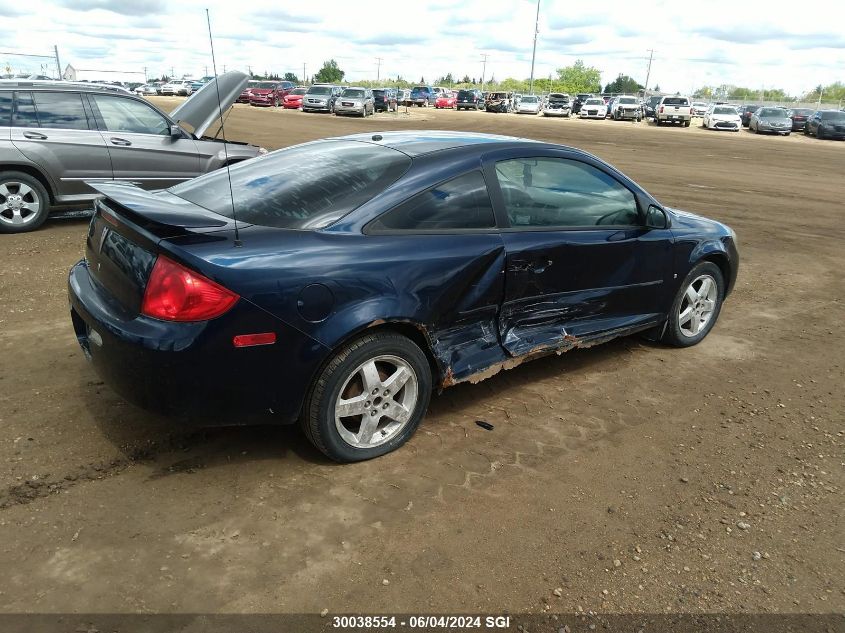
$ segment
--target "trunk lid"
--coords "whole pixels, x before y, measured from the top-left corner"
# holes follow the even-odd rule
[[[91,186],[108,197],[96,200],[86,239],[85,254],[91,276],[107,293],[103,295],[114,301],[127,318],[133,318],[139,314],[148,279],[159,253],[162,240],[183,239],[190,241],[217,240],[222,238],[209,236],[207,233],[227,228],[231,222],[226,218],[203,209],[165,191],[149,192],[129,184],[92,182]]]

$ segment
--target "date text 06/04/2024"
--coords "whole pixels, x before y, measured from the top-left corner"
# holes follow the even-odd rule
[[[452,629],[456,628],[475,629],[510,629],[510,616],[504,616],[433,615],[395,616],[358,616],[334,616],[332,620],[332,627],[339,629],[375,629],[379,628],[390,629],[402,628],[415,629],[430,629],[437,628]]]

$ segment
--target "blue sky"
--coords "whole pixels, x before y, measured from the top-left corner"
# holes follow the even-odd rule
[[[350,80],[375,79],[380,56],[380,76],[433,80],[448,72],[481,78],[483,53],[488,55],[487,77],[529,77],[536,0],[417,0],[406,2],[375,0],[305,2],[252,0],[242,2],[135,0],[0,0],[0,14],[15,27],[5,35],[2,51],[47,54],[58,44],[62,63],[81,68],[140,71],[146,66],[150,74],[202,75],[211,67],[204,8],[210,8],[219,68],[301,73],[313,74],[326,58],[335,58]],[[579,58],[601,70],[603,84],[623,72],[644,83],[649,49],[655,49],[649,85],[659,84],[662,90],[688,92],[701,85],[726,83],[761,88],[781,87],[795,94],[835,81],[845,81],[845,2],[825,0],[809,5],[733,0],[608,1],[542,0],[535,75],[544,77]],[[0,56],[2,66],[37,71],[42,59]]]

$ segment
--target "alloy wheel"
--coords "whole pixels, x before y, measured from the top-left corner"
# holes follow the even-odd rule
[[[392,355],[380,355],[366,361],[357,367],[345,380],[335,404],[335,426],[342,439],[352,447],[364,449],[379,446],[396,436],[410,421],[414,415],[419,393],[418,379],[412,366],[400,357]]]
[[[699,332],[706,328],[712,319],[716,307],[718,288],[716,282],[709,274],[704,274],[693,280],[688,286],[678,309],[678,323],[681,333],[685,336],[691,338],[698,336]]]
[[[38,217],[42,204],[39,194],[27,184],[17,181],[7,181],[0,184],[0,222],[11,225],[18,226],[25,225],[33,221]]]

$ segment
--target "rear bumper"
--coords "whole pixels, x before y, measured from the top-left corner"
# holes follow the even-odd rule
[[[211,321],[188,323],[165,322],[140,315],[130,319],[114,304],[114,300],[91,275],[86,260],[81,260],[70,270],[68,284],[71,318],[78,342],[102,379],[125,399],[145,409],[171,414],[195,414],[273,411],[282,423],[296,422],[306,392],[315,373],[328,354],[328,349],[242,298],[225,316]],[[235,334],[277,331],[277,344],[236,349],[231,341]]]

